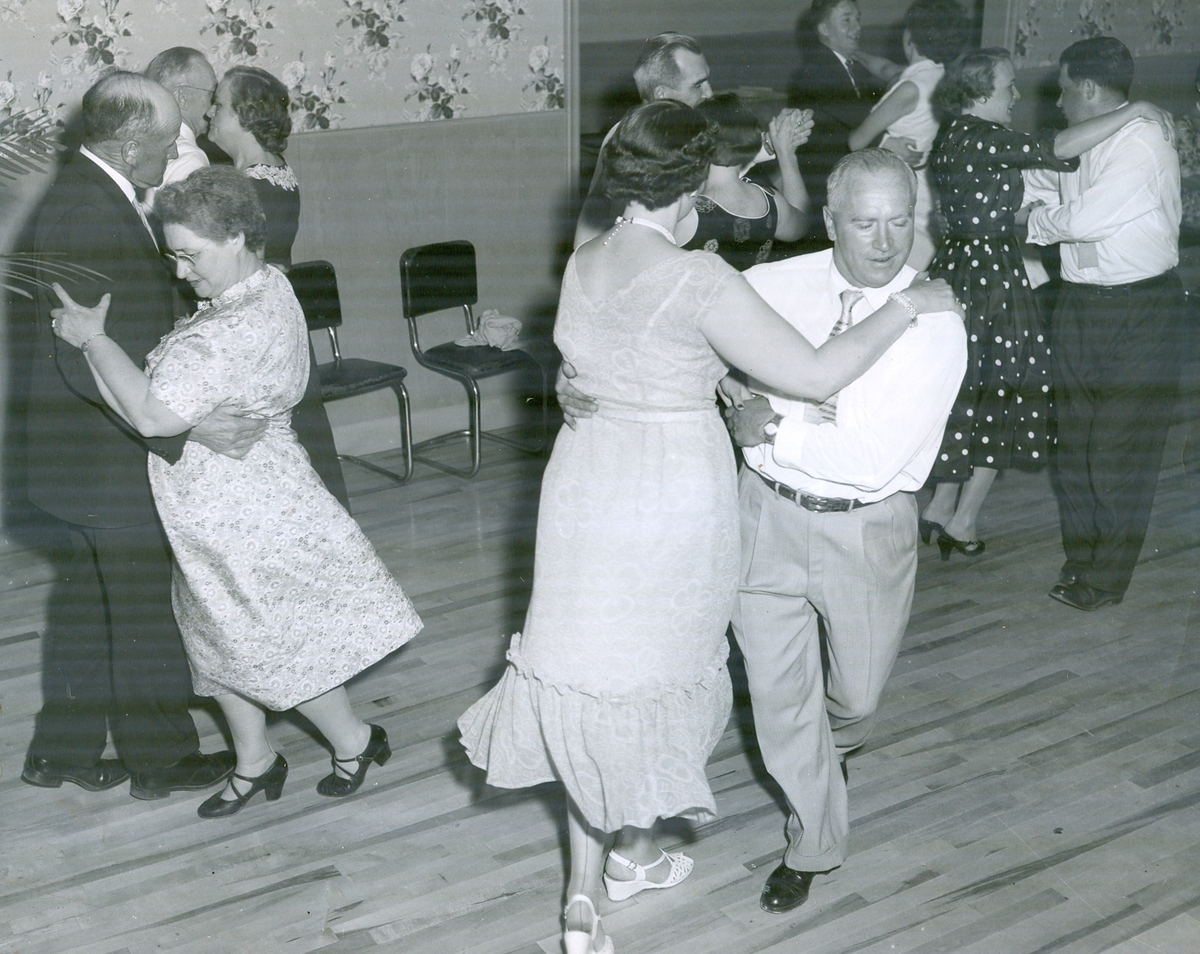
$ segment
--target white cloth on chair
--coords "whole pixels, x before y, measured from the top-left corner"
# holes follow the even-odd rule
[[[492,346],[504,351],[516,350],[522,347],[519,338],[522,327],[521,321],[517,318],[502,315],[495,309],[489,309],[480,316],[478,328],[471,334],[455,340],[455,344],[463,347]]]

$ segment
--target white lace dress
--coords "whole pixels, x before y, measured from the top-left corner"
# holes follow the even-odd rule
[[[287,709],[339,685],[411,639],[422,627],[414,608],[352,518],[324,487],[289,425],[290,411],[304,393],[308,375],[308,343],[303,314],[285,276],[270,266],[202,305],[195,315],[181,320],[147,357],[152,394],[193,425],[223,403],[269,419],[266,434],[242,461],[231,459],[190,441],[174,466],[150,454],[149,475],[155,501],[174,554],[173,605],[191,667],[195,692],[203,696],[233,691],[275,710]]]
[[[711,818],[717,809],[703,769],[726,725],[731,707],[726,634],[739,568],[734,458],[729,439],[714,404],[714,387],[727,370],[700,332],[699,323],[736,271],[712,253],[694,252],[652,266],[607,300],[593,304],[581,290],[572,259],[565,272],[554,340],[578,372],[577,385],[600,401],[598,414],[560,432],[544,478],[539,512],[533,591],[524,631],[512,638],[507,669],[498,685],[458,720],[471,761],[486,769],[491,785],[515,789],[559,778],[590,824],[609,832],[628,824],[647,828],[659,817]]]

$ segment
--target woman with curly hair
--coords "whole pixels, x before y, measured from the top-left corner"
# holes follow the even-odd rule
[[[283,157],[292,127],[289,94],[283,83],[267,71],[252,66],[235,66],[226,72],[217,87],[209,114],[209,138],[232,158],[237,169],[252,179],[266,215],[268,226],[265,261],[287,269],[291,263],[291,249],[299,226],[300,200],[297,179]]]
[[[704,766],[726,726],[732,704],[725,635],[735,596],[740,562],[733,451],[714,400],[714,390],[732,364],[790,395],[821,400],[863,373],[909,325],[910,317],[893,302],[816,350],[756,294],[738,272],[714,253],[678,249],[672,230],[693,208],[714,151],[713,136],[700,113],[672,100],[639,105],[623,118],[604,155],[605,192],[624,212],[608,231],[581,246],[566,264],[554,340],[576,371],[576,386],[597,399],[595,414],[560,432],[542,483],[532,596],[523,633],[514,635],[501,681],[459,720],[465,748],[492,785],[517,789],[559,779],[568,793],[569,856],[565,944],[568,954],[613,951],[594,909],[603,886],[613,901],[680,883],[691,871],[692,859],[657,847],[650,831],[659,818],[710,819],[717,811]],[[946,284],[924,282],[909,292],[921,312],[953,307]]]
[[[938,483],[918,526],[925,543],[936,530],[943,561],[955,551],[972,558],[982,553],[986,544],[976,536],[976,518],[998,471],[1013,465],[1036,469],[1046,463],[1051,380],[1048,346],[1017,241],[1017,228],[1024,226],[1022,169],[1075,169],[1078,157],[1138,116],[1168,126],[1171,117],[1150,103],[1137,102],[1062,130],[1031,135],[1011,129],[1013,104],[1019,99],[1013,64],[1007,49],[991,48],[963,54],[947,70],[934,98],[953,117],[941,130],[934,145],[930,171],[948,229],[930,266],[930,274],[950,281],[967,313],[968,367],[931,475]]]

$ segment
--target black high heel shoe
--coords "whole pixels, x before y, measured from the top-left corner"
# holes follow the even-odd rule
[[[934,530],[940,535],[944,532],[942,524],[919,517],[918,522],[919,533],[923,544],[929,544]]]
[[[965,556],[973,558],[983,553],[985,549],[985,544],[984,540],[962,541],[946,534],[944,530],[939,530],[938,545],[941,555],[941,559],[944,563],[949,561],[951,553],[956,550]]]
[[[378,766],[383,766],[390,757],[391,752],[386,733],[379,725],[370,724],[371,732],[369,742],[361,754],[350,759],[334,759],[334,772],[324,778],[318,783],[317,790],[320,795],[331,797],[343,797],[352,794],[361,786],[370,763],[374,761]],[[338,764],[356,763],[357,767],[353,774],[346,777],[338,773]]]
[[[288,764],[282,755],[278,754],[270,768],[258,777],[250,778],[234,773],[231,778],[228,787],[235,797],[231,799],[222,798],[223,791],[215,794],[203,802],[197,809],[198,815],[203,818],[213,818],[231,816],[240,811],[259,790],[263,790],[267,801],[279,800],[288,772]],[[238,779],[251,785],[249,791],[244,794],[238,791],[233,779]]]

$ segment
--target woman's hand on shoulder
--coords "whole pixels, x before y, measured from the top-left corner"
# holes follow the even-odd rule
[[[1176,131],[1174,115],[1147,101],[1138,101],[1133,104],[1134,111],[1139,117],[1158,124],[1162,127],[1164,139],[1174,147],[1176,139]]]
[[[930,279],[927,272],[920,272],[914,278],[904,293],[912,302],[919,314],[953,311],[963,318],[964,311],[951,286],[943,279]]]

